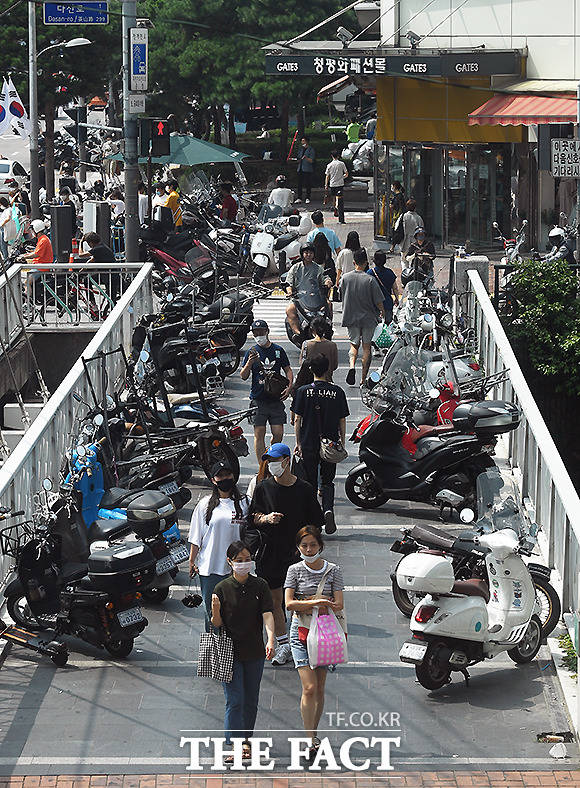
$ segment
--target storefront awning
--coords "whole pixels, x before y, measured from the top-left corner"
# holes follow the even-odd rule
[[[577,101],[575,96],[553,96],[549,97],[534,95],[497,95],[492,98],[469,114],[468,119],[469,125],[529,125],[577,122]]]
[[[351,80],[350,76],[346,75],[326,85],[320,89],[317,95],[317,102],[324,98],[331,96],[345,87],[349,84]]]

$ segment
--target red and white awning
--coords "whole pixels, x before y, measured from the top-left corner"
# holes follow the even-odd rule
[[[468,119],[469,125],[533,125],[577,122],[577,98],[572,95],[551,96],[525,95],[507,95],[503,94],[495,96],[469,114]]]

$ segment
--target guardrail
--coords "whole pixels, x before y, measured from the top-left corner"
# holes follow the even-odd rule
[[[522,410],[522,421],[517,431],[509,433],[508,459],[519,477],[520,493],[531,519],[542,528],[542,540],[549,565],[558,571],[563,610],[576,609],[579,589],[580,543],[580,499],[531,392],[495,310],[478,273],[470,269],[468,273],[470,284],[470,316],[474,320],[479,343],[479,353],[487,375],[507,369],[510,378],[502,385],[501,398],[513,401]]]
[[[89,384],[81,358],[88,358],[121,346],[128,348],[135,323],[140,315],[152,311],[153,301],[150,275],[153,268],[152,264],[145,264],[140,270],[98,331],[0,470],[0,503],[16,510],[24,510],[31,515],[31,494],[41,489],[42,479],[48,476],[56,482],[64,453],[80,406],[73,396],[76,391],[87,403],[92,401]],[[116,355],[104,357],[111,386],[123,371],[121,359]],[[8,567],[8,559],[0,555],[0,586],[4,582]],[[98,396],[102,396],[100,376],[96,375],[91,378]]]
[[[18,310],[22,311],[22,289],[20,285],[20,265],[12,265],[6,272],[0,276],[0,336],[4,345],[9,346],[21,330],[18,314]]]

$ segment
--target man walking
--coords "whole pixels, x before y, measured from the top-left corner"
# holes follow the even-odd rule
[[[326,534],[333,534],[336,530],[334,511],[334,480],[336,473],[336,463],[330,463],[320,457],[320,443],[323,436],[345,447],[346,421],[349,411],[344,391],[338,386],[326,380],[329,364],[328,358],[319,353],[310,360],[309,365],[314,377],[314,383],[300,387],[296,393],[292,409],[295,415],[296,453],[302,457],[306,478],[316,490],[320,473],[322,505],[324,516]]]
[[[312,178],[314,170],[315,152],[314,148],[310,145],[309,138],[304,136],[301,141],[301,147],[297,153],[297,169],[298,177],[297,198],[294,203],[300,203],[302,200],[303,189],[305,186],[306,192],[306,204],[309,204],[311,200]]]
[[[268,324],[263,320],[255,320],[251,328],[256,344],[246,352],[240,374],[243,381],[247,380],[251,372],[252,378],[250,397],[252,406],[258,406],[253,418],[255,451],[259,463],[265,451],[266,424],[270,424],[273,442],[280,442],[283,437],[286,414],[283,400],[287,398],[292,385],[293,373],[285,350],[279,345],[270,342]],[[266,375],[269,371],[277,374],[284,373],[288,380],[288,385],[278,398],[265,391]]]
[[[258,575],[267,581],[271,591],[274,604],[274,617],[277,646],[272,665],[281,665],[290,660],[291,655],[283,606],[283,588],[288,568],[296,559],[296,534],[304,525],[315,525],[321,529],[324,524],[324,518],[313,487],[305,481],[297,478],[291,471],[291,450],[285,443],[276,443],[271,446],[261,459],[267,461],[271,476],[256,485],[248,519],[263,533],[264,545],[256,557]]]
[[[310,231],[307,237],[307,242],[311,244],[319,233],[325,234],[332,252],[336,255],[342,250],[341,242],[336,233],[333,229],[325,227],[324,222],[324,217],[322,211],[316,210],[311,214],[311,218],[314,225],[314,229]]]
[[[354,385],[356,376],[355,367],[361,340],[363,349],[362,360],[361,385],[365,381],[371,362],[371,342],[374,331],[379,321],[379,314],[384,320],[383,294],[378,282],[374,277],[365,274],[367,263],[367,257],[365,249],[359,249],[354,254],[354,270],[344,275],[340,281],[340,289],[342,297],[343,307],[342,326],[347,327],[350,344],[349,359],[349,369],[345,381],[350,385]]]
[[[348,177],[348,170],[344,162],[339,159],[339,154],[337,150],[331,150],[332,161],[327,165],[325,175],[325,191],[330,192],[334,199],[334,215],[338,217],[339,223],[344,224],[344,204],[343,199],[345,179]]]

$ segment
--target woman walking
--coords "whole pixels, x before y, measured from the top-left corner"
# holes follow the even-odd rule
[[[390,220],[390,235],[391,245],[389,253],[393,253],[395,245],[393,237],[396,223],[399,218],[403,213],[405,209],[405,199],[402,184],[398,181],[393,181],[391,187],[391,194],[389,202]]]
[[[226,553],[226,559],[232,574],[217,584],[212,595],[212,624],[216,627],[223,627],[232,640],[234,648],[233,676],[231,682],[223,682],[226,705],[225,709],[224,732],[227,746],[232,744],[232,738],[244,737],[242,753],[244,760],[251,759],[251,741],[257,714],[260,686],[265,658],[271,660],[274,653],[275,643],[272,597],[267,582],[250,573],[255,571],[255,564],[245,543],[238,540],[230,544]],[[225,763],[233,764],[233,754],[224,759]],[[267,633],[267,643],[264,649],[263,626]]]
[[[414,239],[416,229],[419,227],[424,227],[424,223],[422,217],[416,212],[417,204],[415,199],[411,198],[405,203],[407,209],[402,218],[404,232],[404,236],[401,245],[401,262],[403,266],[410,246]]]
[[[357,231],[350,231],[347,236],[344,248],[338,253],[336,264],[337,273],[336,282],[336,287],[339,287],[340,277],[354,269],[354,253],[361,248],[360,239],[359,235]]]
[[[336,279],[336,270],[334,261],[332,255],[332,250],[328,240],[323,232],[318,232],[315,236],[312,242],[315,252],[314,262],[323,267],[325,275],[329,277],[333,283]]]
[[[329,369],[326,377],[328,382],[332,382],[333,373],[338,367],[338,348],[336,344],[332,339],[333,332],[332,327],[328,321],[321,317],[315,317],[310,324],[310,331],[313,338],[305,341],[302,345],[299,360],[301,365],[312,358],[317,355],[322,355],[328,358],[329,362]],[[294,385],[294,392],[302,385],[312,382],[312,376],[310,372],[310,378],[300,382],[298,375]]]
[[[312,614],[314,607],[319,606],[319,613],[325,613],[327,608],[337,612],[344,608],[343,591],[344,587],[341,569],[338,565],[330,563],[321,557],[324,545],[320,530],[316,526],[308,525],[299,530],[296,537],[296,544],[302,560],[289,567],[285,583],[285,605],[287,610],[293,614],[290,630],[290,642],[293,660],[299,674],[302,686],[302,692],[300,706],[305,731],[311,739],[310,758],[313,760],[321,743],[316,734],[324,706],[324,696],[327,667],[310,668],[306,641],[309,623],[309,614]],[[322,593],[317,596],[316,592],[323,579]]]
[[[205,632],[210,631],[210,622],[212,606],[212,594],[216,584],[228,576],[230,569],[226,557],[227,548],[233,542],[240,539],[240,527],[245,521],[249,506],[248,498],[239,492],[230,466],[224,462],[216,462],[209,471],[214,485],[213,492],[199,501],[193,512],[188,539],[191,545],[189,563],[190,577],[199,574],[201,591],[205,609]]]
[[[384,321],[386,325],[392,322],[394,305],[398,305],[400,296],[394,271],[386,266],[386,253],[382,250],[377,250],[374,254],[374,267],[368,270],[367,273],[375,278],[379,284],[384,296],[383,304],[385,315]]]

